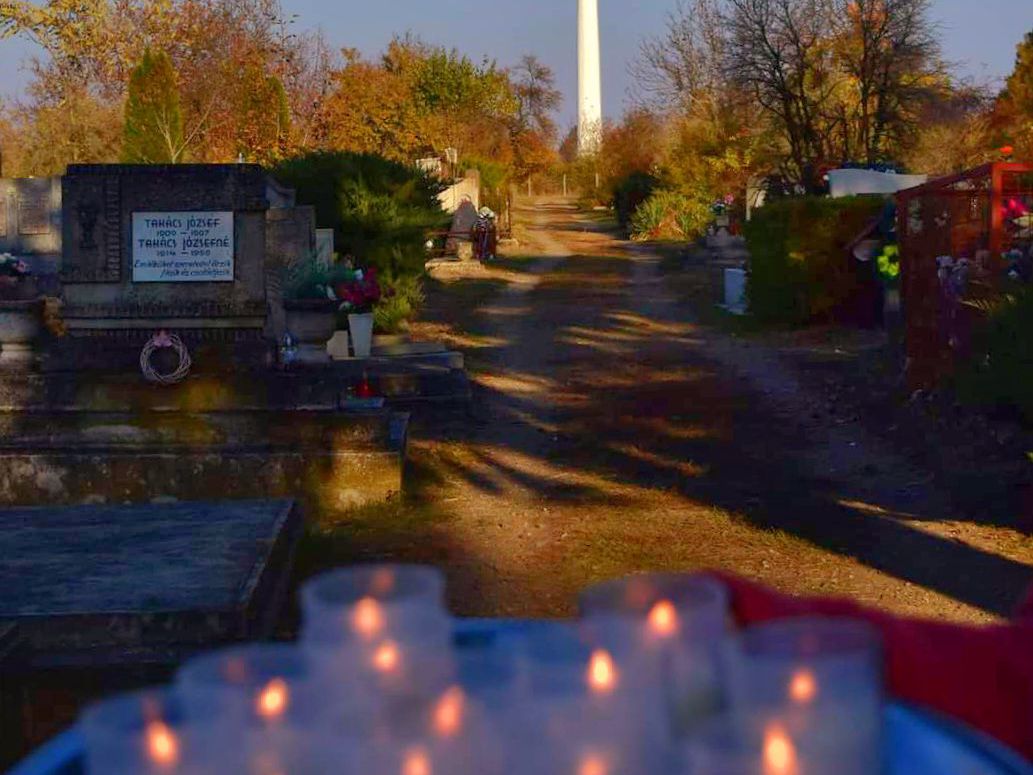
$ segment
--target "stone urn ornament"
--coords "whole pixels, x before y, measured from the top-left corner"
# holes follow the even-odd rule
[[[284,304],[287,329],[300,343],[324,346],[334,333],[336,326],[337,304],[329,300],[286,300]]]
[[[37,298],[38,294],[35,280],[25,261],[9,253],[0,253],[0,367],[7,369],[23,369],[31,367],[36,362],[35,344],[43,332],[42,306]]]
[[[15,301],[27,301],[34,300],[38,295],[37,283],[25,261],[9,253],[0,253],[0,300]]]

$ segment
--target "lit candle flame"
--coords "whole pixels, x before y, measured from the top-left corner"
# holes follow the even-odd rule
[[[764,741],[763,753],[764,775],[797,775],[797,757],[795,747],[786,733],[780,727],[774,726],[766,731]]]
[[[443,737],[452,737],[462,729],[465,706],[465,695],[459,687],[452,687],[443,695],[435,707],[433,715],[433,725],[436,732]]]
[[[260,693],[257,700],[257,710],[259,715],[267,719],[274,719],[282,716],[286,709],[289,701],[289,690],[285,681],[279,678],[275,678],[268,683]]]
[[[600,756],[593,754],[588,754],[581,759],[578,768],[577,775],[608,775],[609,769],[606,761]]]
[[[179,756],[179,744],[177,738],[167,725],[159,721],[153,721],[148,724],[145,731],[147,748],[149,755],[153,761],[160,765],[167,766],[175,765]]]
[[[596,650],[591,656],[588,669],[588,681],[591,688],[596,692],[607,693],[616,688],[618,676],[616,667],[612,658],[609,653],[603,650]]]
[[[402,763],[401,775],[431,775],[432,771],[430,760],[426,753],[421,749],[412,749],[406,753]]]
[[[661,600],[654,605],[648,616],[648,622],[653,631],[662,636],[670,636],[676,632],[678,625],[678,619],[676,610],[673,604],[669,601],[665,600]]]
[[[397,668],[400,661],[400,652],[396,644],[390,641],[388,641],[378,646],[374,652],[373,657],[373,665],[378,671],[386,673],[392,672]]]
[[[795,703],[802,704],[809,704],[815,699],[818,693],[818,687],[816,679],[811,671],[804,669],[795,673],[790,682],[789,689],[789,696]]]
[[[365,597],[358,601],[353,612],[352,621],[354,629],[359,633],[367,638],[377,635],[384,627],[384,616],[381,606],[372,597]]]

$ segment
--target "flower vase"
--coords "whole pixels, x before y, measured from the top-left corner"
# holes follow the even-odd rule
[[[371,352],[374,317],[372,313],[348,314],[350,336],[355,357],[361,359],[369,358]]]

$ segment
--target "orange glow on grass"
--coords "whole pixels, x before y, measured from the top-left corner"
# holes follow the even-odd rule
[[[177,763],[179,756],[179,742],[172,730],[165,724],[159,721],[153,721],[148,724],[145,731],[147,751],[152,761],[160,765],[171,767]]]
[[[289,703],[289,690],[285,681],[279,678],[275,678],[270,681],[260,693],[256,702],[258,714],[262,717],[268,719],[275,719],[283,715]]]
[[[789,685],[789,696],[792,701],[799,704],[808,704],[814,701],[818,694],[818,686],[817,681],[814,675],[810,670],[802,669],[794,674]]]
[[[591,656],[588,669],[588,684],[595,693],[608,693],[613,691],[616,687],[618,679],[617,669],[610,654],[604,650],[596,650]]]
[[[665,637],[669,637],[677,631],[678,623],[678,618],[676,610],[673,604],[669,601],[665,600],[661,600],[653,606],[648,615],[648,619],[649,625],[653,632]]]

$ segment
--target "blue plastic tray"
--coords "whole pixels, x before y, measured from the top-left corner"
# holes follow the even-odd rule
[[[891,704],[886,709],[886,736],[889,765],[887,775],[1033,775],[1033,767],[1021,757],[990,738],[951,720],[903,704]],[[7,775],[85,775],[82,763],[82,744],[76,729],[72,729],[55,738],[11,770]],[[471,620],[460,623],[456,638],[460,645],[488,645],[502,634],[514,634],[536,625],[530,622],[511,620]]]

